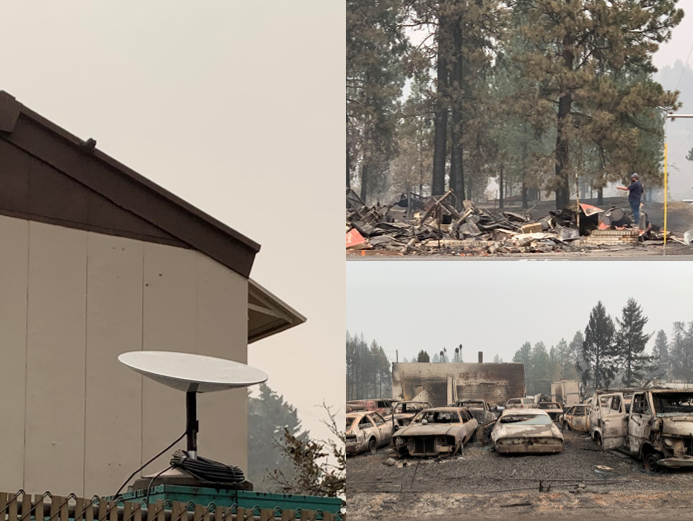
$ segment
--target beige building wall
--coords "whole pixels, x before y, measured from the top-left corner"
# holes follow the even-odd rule
[[[117,361],[119,353],[143,349],[193,352],[245,362],[247,358],[247,279],[196,251],[0,216],[0,410],[3,416],[0,427],[0,491],[74,493],[84,496],[114,494],[129,474],[185,431],[184,394],[140,377]],[[247,403],[244,390],[198,396],[200,426],[199,447],[201,455],[247,468]],[[145,475],[166,468],[170,452],[146,468]]]

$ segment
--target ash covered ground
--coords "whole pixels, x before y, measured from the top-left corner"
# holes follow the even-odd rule
[[[613,517],[624,516],[628,510],[649,511],[648,519],[659,519],[663,512],[693,507],[690,491],[693,481],[693,472],[682,470],[653,475],[645,472],[640,462],[618,452],[601,450],[585,433],[565,432],[564,452],[552,455],[500,455],[487,446],[476,443],[467,444],[461,456],[452,458],[430,459],[400,458],[387,447],[374,454],[366,454],[350,457],[347,463],[347,507],[351,519],[432,519],[437,516],[473,514],[477,519],[510,515],[529,518],[559,512],[567,516],[575,513]],[[390,456],[397,462],[391,466],[383,464]],[[597,466],[605,466],[612,470],[600,470]],[[637,515],[626,514],[636,520]]]

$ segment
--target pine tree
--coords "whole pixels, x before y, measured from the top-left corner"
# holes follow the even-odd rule
[[[652,81],[642,82],[631,81],[632,75],[653,73],[651,56],[660,43],[669,39],[672,30],[683,18],[683,10],[675,8],[676,0],[651,0],[645,3],[635,0],[608,3],[601,0],[522,0],[515,5],[529,23],[521,27],[521,34],[534,47],[520,58],[528,77],[535,81],[532,91],[537,96],[535,128],[541,130],[547,128],[549,119],[555,132],[554,177],[548,187],[556,191],[556,208],[563,208],[569,203],[573,174],[581,161],[570,156],[575,144],[596,142],[604,159],[620,153],[618,146],[631,150],[637,149],[640,137],[637,118],[652,109],[676,106],[676,94],[663,91],[662,86]]]
[[[652,356],[657,365],[656,367],[653,366],[648,373],[648,378],[658,378],[670,380],[669,353],[668,339],[663,329],[658,331],[652,353]]]
[[[587,367],[587,363],[584,359],[583,350],[584,337],[581,331],[577,331],[569,345],[569,349],[571,364],[566,368],[565,377],[567,379],[578,379],[582,384],[584,388],[587,384],[587,379],[588,373],[584,372]]]
[[[432,45],[427,47],[427,62],[420,65],[434,73],[434,90],[431,95],[431,111],[434,115],[433,152],[431,186],[431,193],[436,196],[445,192],[446,177],[459,205],[464,198],[471,198],[466,180],[467,172],[475,169],[465,167],[465,161],[483,165],[485,134],[488,128],[483,99],[488,89],[488,82],[485,76],[492,62],[492,46],[499,40],[504,10],[500,8],[500,0],[413,0],[410,4],[410,23],[430,31]],[[446,165],[450,164],[449,176],[446,176]]]
[[[585,363],[583,370],[583,379],[587,382],[593,382],[596,389],[608,388],[613,379],[617,366],[617,358],[618,354],[614,344],[615,329],[612,319],[607,314],[603,305],[600,300],[591,311],[589,321],[585,331],[585,338],[582,351]]]
[[[430,362],[430,358],[427,352],[423,350],[421,350],[418,355],[417,358],[417,362],[423,363],[427,363]]]
[[[391,397],[391,390],[390,363],[382,347],[374,340],[369,347],[362,335],[351,336],[347,330],[346,343],[347,390],[347,400],[386,397]]]
[[[683,322],[675,322],[670,347],[669,358],[673,377],[688,382],[693,382],[693,322],[689,323],[687,328]]]
[[[528,390],[530,387],[530,380],[532,373],[532,347],[529,342],[525,342],[518,351],[516,351],[513,357],[512,362],[524,363],[524,374],[525,386]]]
[[[258,485],[263,481],[266,487],[272,487],[271,482],[266,480],[267,475],[278,470],[290,477],[296,475],[291,466],[286,462],[277,446],[282,439],[285,431],[302,441],[308,440],[309,431],[302,431],[301,421],[298,417],[296,409],[268,386],[264,383],[259,386],[259,396],[254,396],[249,390],[248,395],[248,479]]]
[[[405,80],[402,58],[408,46],[401,22],[402,11],[399,0],[383,0],[376,2],[365,0],[347,0],[346,17],[346,44],[347,144],[346,185],[351,186],[352,179],[360,177],[361,197],[365,202],[373,191],[384,188],[385,176],[396,151],[395,134],[399,100]],[[356,175],[360,168],[360,176]]]
[[[652,357],[644,354],[646,345],[652,335],[643,333],[643,329],[648,321],[647,317],[643,315],[642,309],[633,298],[629,298],[626,305],[622,311],[622,319],[616,319],[619,327],[615,340],[618,364],[623,368],[622,384],[626,387],[636,386],[642,379],[652,363]]]
[[[559,344],[558,346],[552,346],[549,352],[549,371],[550,379],[549,383],[560,380],[562,373],[562,355],[561,351],[563,347]],[[565,351],[567,351],[567,345],[563,339],[562,341],[565,346]]]
[[[433,146],[433,115],[432,102],[429,94],[432,88],[427,69],[421,70],[415,69],[410,85],[409,95],[403,104],[402,115],[398,122],[397,129],[397,154],[391,164],[392,180],[392,186],[397,192],[406,194],[413,191],[423,196],[430,187],[430,174],[432,170]],[[415,57],[409,56],[410,61],[417,61]],[[422,57],[418,61],[423,61]]]
[[[530,374],[530,381],[531,385],[528,384],[529,394],[536,394],[541,393],[546,394],[550,394],[551,372],[549,355],[543,342],[537,342],[532,350],[531,356],[532,364],[532,371]]]

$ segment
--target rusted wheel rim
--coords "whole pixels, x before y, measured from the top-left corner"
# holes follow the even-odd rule
[[[373,438],[372,437],[369,441],[368,447],[370,452],[372,453],[376,453],[377,451],[377,444],[375,439]]]
[[[658,466],[658,462],[662,456],[657,453],[650,453],[644,458],[644,463],[645,469],[649,472],[656,473],[660,470]]]

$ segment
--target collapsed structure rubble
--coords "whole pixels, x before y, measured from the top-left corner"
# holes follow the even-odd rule
[[[646,215],[640,228],[632,226],[629,216],[621,208],[613,207],[605,211],[589,204],[573,203],[559,211],[551,211],[542,217],[534,218],[529,211],[522,213],[501,210],[493,211],[479,207],[466,200],[457,209],[454,193],[450,191],[440,197],[432,197],[427,200],[413,194],[389,205],[366,205],[353,190],[346,188],[346,215],[347,249],[371,249],[408,254],[446,253],[463,254],[489,254],[579,251],[604,245],[634,245],[645,239],[661,240],[664,236],[657,227],[647,222]]]

